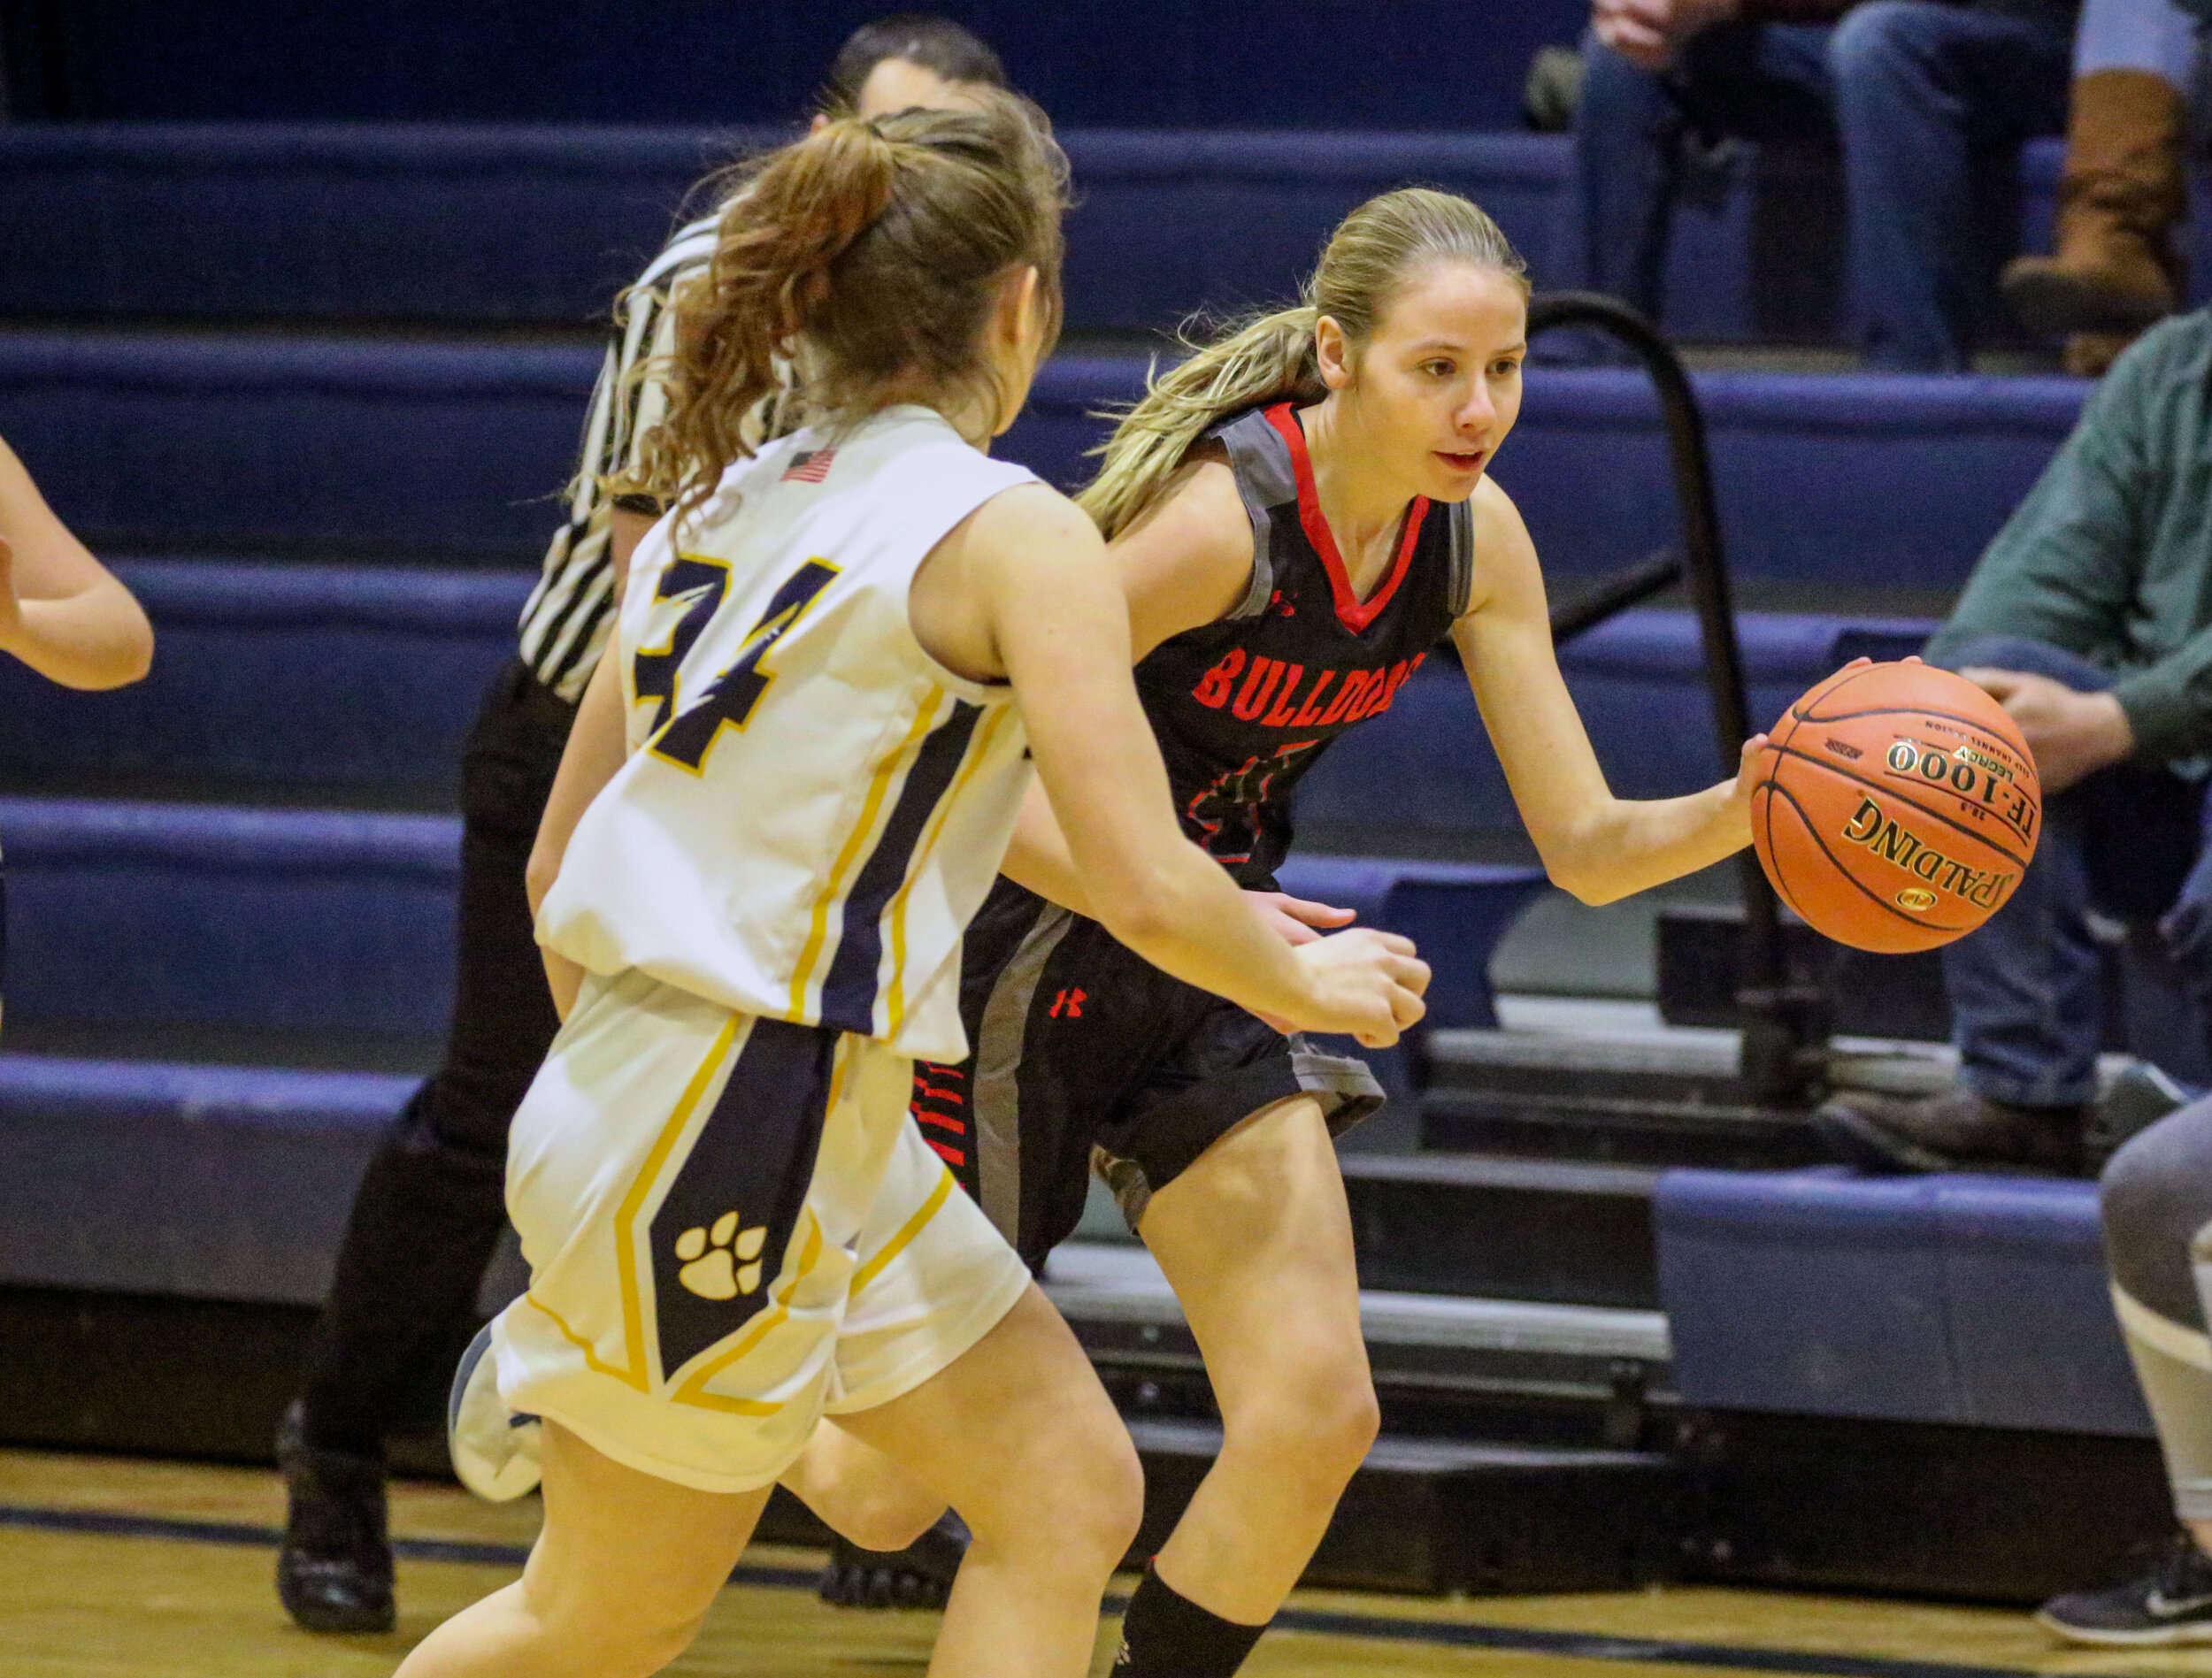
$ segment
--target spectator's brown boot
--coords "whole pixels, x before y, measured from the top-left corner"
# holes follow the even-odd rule
[[[2007,265],[2001,281],[2004,297],[2022,323],[2039,333],[2138,333],[2180,305],[2180,271],[2168,235],[2186,211],[2184,160],[2186,109],[2182,94],[2161,76],[2137,69],[2108,69],[2075,80],[2064,170],[2058,188],[2057,251],[2055,257],[2021,257]]]
[[[1887,1174],[1978,1170],[2063,1176],[2081,1176],[2084,1168],[2083,1132],[2090,1113],[2087,1106],[2029,1107],[1995,1101],[1961,1087],[1937,1095],[1910,1100],[1847,1091],[1828,1100],[1813,1115],[1814,1126],[1839,1159],[1870,1172]]]

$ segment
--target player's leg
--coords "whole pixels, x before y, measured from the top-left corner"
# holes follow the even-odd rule
[[[840,1536],[864,1550],[883,1552],[898,1552],[914,1542],[946,1513],[946,1498],[889,1456],[826,1417],[817,1428],[804,1452],[780,1482]]]
[[[547,1422],[542,1444],[544,1523],[521,1579],[478,1602],[437,1628],[402,1663],[399,1678],[642,1678],[664,1667],[689,1644],[749,1539],[768,1492],[708,1493],[647,1475],[611,1460],[555,1423]]]
[[[2181,1529],[2155,1567],[2124,1584],[2068,1593],[2045,1604],[2039,1622],[2070,1641],[2091,1645],[2143,1646],[2212,1642],[2212,1344],[2207,1341],[2201,1257],[2212,1215],[2212,1101],[2186,1105],[2135,1137],[2116,1153],[2103,1174],[2100,1198],[2113,1298],[2124,1336],[2159,1438]]]
[[[1312,1557],[1344,1488],[1372,1444],[1379,1420],[1363,1338],[1350,1219],[1328,1127],[1317,1098],[1306,1094],[1271,1104],[1212,1145],[1189,1167],[1151,1195],[1139,1230],[1178,1294],[1204,1360],[1224,1421],[1224,1449],[1159,1555],[1131,1613],[1126,1673],[1222,1675],[1233,1671]]]
[[[1087,1061],[1079,1077],[1034,1077],[1036,1060],[1026,1052],[1032,1031],[1056,1032],[1111,1024],[1077,1000],[1125,988],[1096,984],[1098,952],[1159,981],[1095,927],[1002,880],[971,926],[964,945],[961,1010],[972,1055],[961,1065],[916,1062],[911,1111],[918,1135],[1006,1240],[1034,1264],[1079,1215],[1087,1176],[1090,1112],[1108,1105],[1112,1080]],[[959,1513],[948,1512],[902,1548],[861,1540],[833,1544],[820,1590],[824,1600],[852,1606],[941,1605],[955,1575],[967,1534]],[[842,1535],[859,1537],[845,1520],[883,1521],[882,1536],[925,1506],[864,1458],[823,1444],[820,1431],[797,1470],[807,1483],[785,1482]],[[1117,998],[1121,1007],[1143,1011],[1148,992],[1141,983]],[[847,1501],[863,1506],[847,1516]]]
[[[1069,1328],[1033,1283],[988,1333],[923,1384],[879,1406],[838,1418],[852,1434],[896,1460],[962,1512],[973,1538],[953,1589],[930,1669],[933,1678],[1078,1678],[1090,1667],[1102,1592],[1135,1535],[1142,1508],[1141,1477],[1133,1444]]]

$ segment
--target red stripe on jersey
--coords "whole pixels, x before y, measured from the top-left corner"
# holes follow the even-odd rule
[[[960,1150],[945,1145],[933,1138],[926,1138],[928,1145],[949,1163],[956,1168],[964,1166],[964,1153]]]
[[[1355,595],[1342,556],[1321,510],[1305,435],[1288,402],[1266,410],[1265,418],[1286,441],[1293,461],[1301,525],[1322,561],[1331,585],[1335,609],[1340,622],[1355,634],[1362,633],[1388,604],[1406,573],[1430,501],[1417,495],[1409,507],[1394,564],[1377,591],[1363,603]]]
[[[938,1125],[957,1134],[965,1135],[966,1127],[964,1121],[915,1107],[909,1111],[918,1122]]]

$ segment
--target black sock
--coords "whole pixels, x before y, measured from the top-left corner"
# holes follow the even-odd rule
[[[1114,1678],[1233,1678],[1267,1628],[1263,1625],[1246,1625],[1225,1620],[1175,1592],[1148,1567],[1133,1598],[1125,1620],[1121,1646],[1113,1671]]]

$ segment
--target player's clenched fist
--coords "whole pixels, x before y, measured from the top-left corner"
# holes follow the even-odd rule
[[[1426,1010],[1423,998],[1431,978],[1431,968],[1418,957],[1410,939],[1370,929],[1353,929],[1300,946],[1293,954],[1305,971],[1315,1000],[1309,1016],[1296,1022],[1297,1030],[1354,1035],[1363,1046],[1378,1048],[1394,1045],[1402,1031],[1421,1020]]]

